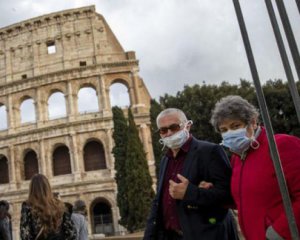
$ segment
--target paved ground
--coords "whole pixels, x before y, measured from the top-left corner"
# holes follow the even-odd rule
[[[95,237],[91,239],[98,240],[142,240],[143,236],[143,232],[136,232],[138,233],[128,234],[124,236],[120,236],[106,237]]]

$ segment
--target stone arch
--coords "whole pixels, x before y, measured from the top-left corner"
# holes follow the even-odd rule
[[[111,86],[112,85],[118,83],[125,85],[128,90],[130,88],[130,84],[129,81],[123,78],[116,78],[112,80],[109,85]]]
[[[25,96],[20,99],[20,116],[21,124],[26,123],[36,122],[36,114],[35,103],[33,98],[29,96]]]
[[[65,97],[65,94],[60,90],[52,90],[50,95],[49,96],[47,101],[48,109],[48,118],[49,120],[54,119],[66,117],[67,113]]]
[[[109,91],[109,87],[112,83],[120,81],[128,85],[130,101],[130,106],[134,109],[134,113],[148,113],[149,111],[151,97],[147,89],[144,84],[143,80],[139,77],[137,69],[133,69],[133,71],[126,73],[128,74],[122,73],[106,75],[105,82],[106,87],[107,91]]]
[[[122,79],[116,79],[112,81],[109,88],[110,91],[109,92],[110,103],[111,107],[115,106],[124,107],[129,107],[132,103],[131,101],[130,90],[128,82]]]
[[[68,93],[65,92],[67,92],[66,88],[64,84],[60,83],[61,84],[55,84],[55,85],[48,88],[47,87],[45,91],[46,97],[45,95],[45,100],[49,99],[50,96],[57,92],[61,92],[64,96]]]
[[[56,145],[53,151],[52,156],[53,176],[63,175],[72,173],[71,166],[71,161],[69,152],[69,148],[65,145],[63,144],[59,144],[57,145]]]
[[[105,154],[105,150],[103,145],[102,142],[97,139],[89,139],[85,144],[83,149],[83,153],[84,167],[85,171],[90,171],[102,169],[106,169],[107,168]]]
[[[1,154],[0,155],[0,184],[4,184],[9,183],[9,173],[8,160],[6,156]]]
[[[4,104],[0,102],[0,131],[2,130],[6,130],[8,128],[8,124],[7,119],[8,121],[7,114],[7,109],[5,104],[4,106]]]
[[[37,156],[36,152],[32,149],[28,149],[24,151],[24,156],[23,160],[24,166],[24,179],[26,180],[30,180],[33,175],[39,173],[38,159]]]
[[[81,85],[78,91],[77,96],[77,105],[78,111],[81,115],[82,114],[93,112],[97,112],[99,111],[98,96],[97,89],[94,85],[90,83],[86,83],[86,84]]]
[[[109,236],[114,235],[114,230],[112,208],[112,204],[105,198],[99,197],[101,198],[97,198],[91,203],[90,208],[90,214],[93,234],[104,234],[105,236]]]

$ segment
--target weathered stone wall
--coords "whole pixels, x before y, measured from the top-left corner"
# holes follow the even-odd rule
[[[150,96],[142,80],[138,74],[139,68],[134,52],[125,52],[114,35],[103,17],[95,11],[94,5],[50,14],[28,20],[0,29],[0,105],[6,105],[8,128],[0,132],[0,157],[4,156],[8,159],[9,183],[0,185],[0,197],[8,200],[11,204],[11,211],[13,218],[13,229],[14,239],[19,239],[19,226],[21,203],[27,198],[29,181],[24,179],[24,155],[29,148],[37,154],[39,171],[48,177],[55,191],[60,192],[63,201],[72,203],[79,198],[85,200],[89,209],[89,230],[92,239],[94,233],[93,220],[93,207],[99,202],[105,202],[111,207],[114,231],[118,232],[123,230],[118,224],[119,215],[116,200],[116,185],[114,179],[114,159],[111,152],[114,144],[112,139],[113,125],[109,91],[111,85],[115,83],[122,83],[127,87],[130,101],[134,115],[147,156],[151,175],[154,177],[154,160],[151,142],[149,108],[150,110]],[[91,171],[84,171],[84,145],[92,139],[102,143],[105,153],[106,169]],[[80,114],[78,110],[77,95],[79,90],[86,85],[96,89],[99,111],[90,113]],[[69,150],[71,166],[71,174],[53,176],[53,150],[60,144],[67,146]],[[67,112],[65,117],[51,120],[48,115],[48,107],[47,102],[50,95],[57,91],[64,93]],[[31,98],[34,102],[36,117],[36,122],[22,124],[20,120],[20,105],[25,98]],[[48,44],[55,46],[55,53],[48,54]]]

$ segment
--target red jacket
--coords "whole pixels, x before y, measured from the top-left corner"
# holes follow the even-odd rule
[[[233,170],[231,184],[231,191],[239,212],[239,221],[241,229],[247,240],[266,240],[266,230],[269,226],[273,227],[277,233],[285,239],[291,239],[289,228],[283,205],[278,183],[270,154],[265,129],[263,129],[257,139],[260,145],[258,149],[250,149],[243,162],[240,157],[234,154],[231,159]],[[300,139],[289,135],[277,134],[275,139],[282,164],[292,203],[296,221],[299,229],[300,225]]]

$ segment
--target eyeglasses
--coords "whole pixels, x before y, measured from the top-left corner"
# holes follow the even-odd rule
[[[180,130],[182,126],[182,122],[181,124],[171,124],[170,126],[166,127],[162,127],[158,129],[158,132],[161,134],[166,134],[168,131],[169,130],[173,132],[176,132]]]

